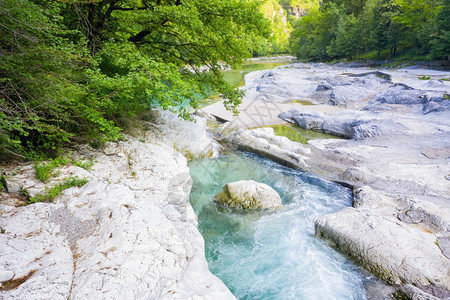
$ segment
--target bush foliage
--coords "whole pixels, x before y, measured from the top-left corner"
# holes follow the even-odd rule
[[[233,110],[240,101],[241,93],[225,83],[219,70],[222,64],[237,66],[253,52],[251,39],[269,37],[270,27],[259,10],[260,1],[248,0],[53,0],[1,0],[0,5],[0,157],[5,158],[9,156],[33,158],[40,154],[56,154],[63,144],[74,141],[88,141],[96,144],[120,138],[121,127],[131,118],[153,107],[161,107],[175,111],[185,117],[189,106],[196,107],[199,98],[213,91],[223,94],[228,108]]]

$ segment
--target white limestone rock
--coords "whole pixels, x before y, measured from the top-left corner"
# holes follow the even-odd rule
[[[193,121],[185,120],[179,117],[175,113],[168,111],[159,109],[154,111],[156,118],[155,123],[146,123],[154,130],[149,131],[145,138],[155,143],[162,143],[171,146],[189,159],[204,157],[216,157],[220,148],[219,144],[213,140],[211,135],[206,130],[207,119],[199,116],[193,116]]]
[[[0,298],[5,299],[69,299],[74,267],[73,256],[68,243],[64,236],[60,235],[58,226],[48,220],[48,216],[58,206],[44,203],[38,203],[30,206],[15,208],[1,206],[0,226],[4,229],[4,234],[0,234],[0,266],[6,271],[15,274],[10,280],[2,283],[5,287],[12,283],[14,288],[10,288],[0,291]]]
[[[205,256],[203,239],[198,230],[195,213],[189,203],[189,195],[192,181],[189,174],[186,158],[169,146],[144,143],[129,137],[127,142],[119,142],[114,145],[114,152],[124,155],[114,155],[97,152],[92,154],[97,162],[90,171],[91,181],[81,188],[72,188],[64,191],[55,204],[40,203],[18,208],[0,206],[0,226],[4,232],[0,237],[0,243],[7,246],[0,247],[0,274],[14,274],[12,280],[24,278],[15,289],[0,290],[0,298],[11,299],[167,299],[235,299],[226,286],[216,277],[209,272]],[[75,169],[62,167],[60,176],[67,176]],[[7,285],[11,283],[9,279],[1,284]]]
[[[291,141],[288,138],[275,135],[273,128],[256,128],[258,129],[248,130],[241,129],[226,136],[222,139],[225,142],[235,146],[239,149],[256,153],[257,154],[274,160],[285,165],[294,166],[305,169],[307,166],[306,162],[307,156],[312,151],[300,143]]]
[[[353,190],[353,207],[357,208],[361,207],[372,208],[376,208],[383,204],[387,200],[383,196],[376,192],[371,188],[368,186],[363,186],[361,187]]]
[[[316,236],[329,240],[334,246],[350,256],[369,270],[381,278],[392,284],[406,284],[427,285],[431,284],[450,289],[450,278],[447,273],[450,268],[449,260],[441,252],[436,243],[436,236],[431,233],[412,227],[395,220],[380,216],[364,209],[347,208],[339,212],[324,216],[318,219],[315,224]]]
[[[246,209],[259,209],[278,208],[283,206],[280,197],[276,191],[268,185],[251,180],[242,180],[236,182],[225,184],[221,193],[215,196],[216,201],[222,205],[233,208]]]

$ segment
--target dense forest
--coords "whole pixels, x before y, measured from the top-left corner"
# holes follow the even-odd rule
[[[294,31],[291,38],[291,52],[301,59],[314,60],[321,60],[366,58],[382,58],[440,60],[449,59],[450,51],[450,0],[323,0],[320,6],[312,7],[308,10],[307,15],[294,22]]]
[[[322,0],[224,0],[1,0],[0,5],[0,157],[38,158],[43,153],[52,155],[69,142],[90,142],[93,146],[120,138],[121,131],[133,120],[147,118],[149,109],[155,107],[172,110],[188,118],[188,108],[197,106],[198,100],[214,93],[222,93],[227,107],[234,110],[239,103],[242,93],[224,82],[221,71],[224,66],[237,67],[249,57],[282,53],[291,53],[304,60],[322,60],[372,58],[449,59],[450,44],[450,0]]]

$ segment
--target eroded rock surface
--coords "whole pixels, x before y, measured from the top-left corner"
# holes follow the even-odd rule
[[[282,202],[280,197],[276,191],[268,185],[251,180],[243,180],[235,182],[229,183],[224,186],[222,192],[214,197],[217,202],[223,205],[231,208],[248,209],[252,210],[257,209],[265,209],[282,207]]]
[[[450,88],[450,83],[437,80],[448,76],[448,72],[412,68],[396,70],[383,70],[381,74],[368,74],[367,68],[355,69],[347,65],[331,66],[320,64],[294,64],[273,70],[270,79],[255,73],[246,78],[247,95],[256,100],[262,96],[264,101],[285,102],[295,98],[317,103],[327,103],[347,108],[332,113],[309,106],[304,108],[300,106],[287,110],[280,115],[283,119],[306,129],[333,134],[347,139],[310,140],[307,145],[290,142],[283,146],[275,142],[273,132],[268,131],[261,135],[259,129],[238,131],[222,139],[235,147],[262,155],[288,166],[311,172],[333,181],[354,187],[354,207],[320,218],[316,224],[316,235],[327,239],[331,244],[391,284],[414,284],[419,291],[414,292],[406,285],[405,294],[416,296],[429,293],[442,298],[450,296],[450,267],[448,258],[450,234],[450,155],[450,116],[447,92]],[[271,85],[284,86],[290,94],[274,90],[275,95],[268,95]],[[333,93],[338,96],[339,90],[343,90],[341,101],[331,101]],[[430,81],[418,80],[423,72],[432,77]],[[266,85],[266,89],[253,90],[254,84]],[[358,87],[366,91],[351,91]]]
[[[196,216],[188,201],[192,182],[187,165],[186,158],[169,146],[146,143],[129,137],[127,141],[108,144],[104,151],[96,151],[83,147],[76,153],[91,156],[96,162],[89,172],[77,167],[61,168],[59,178],[89,175],[90,181],[84,187],[65,190],[55,203],[39,203],[21,207],[0,205],[0,281],[0,298],[7,299],[235,299],[223,283],[209,272],[204,253],[204,241],[197,228]],[[26,178],[32,178],[33,169],[29,168],[9,177],[21,187],[26,183]],[[36,191],[43,190],[43,183],[35,184]]]

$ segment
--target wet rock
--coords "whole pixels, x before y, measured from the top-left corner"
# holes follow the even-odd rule
[[[353,207],[358,208],[362,207],[371,208],[376,208],[384,202],[387,200],[381,195],[368,186],[362,186],[364,187],[357,188],[353,190]]]
[[[295,168],[305,169],[307,165],[305,161],[305,156],[311,152],[310,150],[300,143],[294,142],[285,137],[275,135],[273,128],[257,128],[259,129],[247,130],[241,129],[230,134],[220,140],[227,143],[231,146],[240,150],[252,152],[264,157],[271,159],[283,165]]]
[[[396,290],[394,287],[388,285],[380,280],[379,281],[371,282],[365,286],[367,300],[393,300],[392,295]]]
[[[377,71],[373,71],[375,72],[370,72],[355,74],[349,75],[352,77],[362,77],[369,76],[373,75],[379,78],[383,81],[387,82],[391,82],[392,78],[393,77],[389,74],[384,72]]]
[[[435,297],[414,286],[410,284],[408,284],[400,287],[397,293],[396,292],[396,297],[402,296],[412,300],[439,300],[440,298]]]
[[[380,124],[369,124],[374,118],[369,115],[365,115],[359,112],[353,112],[338,114],[331,116],[316,112],[312,112],[302,111],[299,107],[282,113],[278,116],[285,120],[296,124],[305,129],[312,130],[346,138],[354,138],[358,140],[375,137],[384,134]]]
[[[222,205],[233,208],[244,209],[260,209],[277,208],[282,207],[281,199],[277,192],[268,185],[251,180],[242,180],[236,182],[225,184],[221,193],[215,196],[216,201]]]
[[[353,136],[353,126],[358,122],[354,122],[354,120],[346,120],[334,118],[328,118],[324,121],[323,125],[322,130],[325,133],[329,134],[346,138],[352,138]]]
[[[307,112],[296,109],[290,109],[289,111],[280,113],[278,117],[289,122],[296,124],[302,128],[316,131],[321,132],[323,129],[324,119],[326,118],[325,115],[318,112]]]

